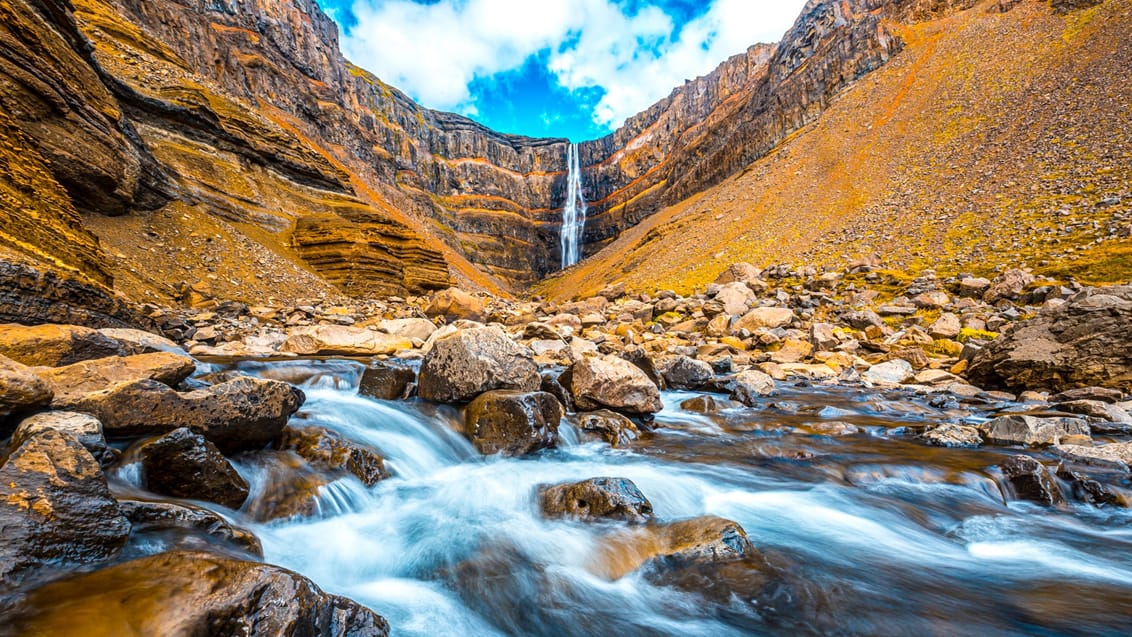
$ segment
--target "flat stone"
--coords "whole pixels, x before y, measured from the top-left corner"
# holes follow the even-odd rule
[[[1064,438],[1076,435],[1090,435],[1090,429],[1088,423],[1081,419],[1071,418],[1042,418],[1024,415],[1010,415],[999,417],[979,425],[978,429],[989,442],[1011,445],[1042,446],[1057,445]]]
[[[70,365],[53,368],[34,368],[35,373],[52,387],[55,395],[53,403],[58,406],[63,406],[80,399],[83,395],[106,389],[112,385],[143,380],[153,380],[172,387],[177,385],[196,371],[196,363],[192,358],[167,352],[158,352],[129,356],[118,356],[84,361]]]

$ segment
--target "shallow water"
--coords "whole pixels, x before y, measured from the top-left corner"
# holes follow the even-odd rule
[[[599,443],[573,444],[526,459],[481,458],[459,433],[459,411],[418,402],[381,402],[356,395],[360,366],[352,362],[297,362],[237,365],[241,372],[285,379],[302,384],[309,399],[292,424],[326,426],[380,451],[395,476],[369,489],[350,477],[322,487],[317,517],[258,525],[233,515],[263,539],[267,561],[302,572],[326,590],[359,600],[388,618],[396,635],[943,635],[1127,635],[1132,617],[1132,516],[1124,509],[1073,504],[1055,510],[1009,500],[994,466],[1015,449],[953,450],[926,447],[912,438],[923,427],[945,421],[978,421],[1003,404],[974,404],[928,407],[926,396],[846,388],[792,386],[756,409],[728,406],[711,416],[680,410],[680,403],[696,394],[667,393],[656,431],[625,451]],[[602,575],[617,526],[542,520],[535,510],[536,485],[600,476],[629,477],[651,501],[661,521],[715,514],[741,523],[770,566],[771,577],[740,571],[720,574],[728,586],[701,591],[655,585],[636,573],[611,581]],[[266,474],[240,466],[256,490]],[[564,440],[578,440],[567,428]]]

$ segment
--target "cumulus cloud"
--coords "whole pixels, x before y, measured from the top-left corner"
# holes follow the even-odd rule
[[[544,55],[549,73],[569,92],[599,88],[604,92],[592,115],[596,124],[613,127],[663,97],[685,80],[707,73],[727,57],[744,51],[751,43],[777,41],[798,14],[805,0],[713,0],[705,11],[683,24],[656,1],[629,12],[621,0],[438,0],[427,3],[410,0],[354,0],[351,9],[354,20],[342,39],[346,57],[405,91],[429,107],[475,113],[475,96],[469,88],[473,81],[520,68],[531,56]]]

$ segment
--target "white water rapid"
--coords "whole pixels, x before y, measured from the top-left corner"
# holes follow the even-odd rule
[[[563,211],[563,221],[561,233],[562,259],[563,270],[577,263],[581,256],[581,241],[586,219],[587,207],[584,196],[578,146],[572,143],[568,147],[567,159],[568,171],[567,199]]]

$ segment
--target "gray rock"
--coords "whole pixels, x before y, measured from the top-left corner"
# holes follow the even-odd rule
[[[1090,436],[1090,427],[1083,419],[1069,418],[1042,418],[1024,415],[1009,415],[999,417],[985,423],[980,424],[978,428],[988,442],[1011,445],[1042,446],[1058,445],[1063,438],[1073,436]]]
[[[465,415],[465,434],[481,453],[487,455],[499,453],[508,456],[520,456],[556,446],[558,441],[558,427],[563,414],[561,405],[553,395],[543,392],[490,391],[481,395],[468,405]]]
[[[604,408],[631,415],[640,415],[658,412],[663,408],[658,386],[638,367],[629,361],[611,355],[607,356],[588,356],[576,362],[570,369],[570,389],[578,408],[585,411],[592,411]]]
[[[424,399],[444,403],[459,403],[468,402],[480,394],[493,390],[536,391],[540,384],[540,377],[531,352],[512,341],[503,330],[496,327],[461,329],[452,334],[435,341],[423,360],[419,376],[418,394]]]
[[[1048,506],[1056,505],[1064,501],[1056,484],[1050,477],[1045,467],[1037,460],[1028,456],[1020,455],[1007,458],[1001,465],[1002,472],[1016,497]]]
[[[733,387],[730,398],[748,406],[755,406],[760,399],[771,395],[776,391],[776,385],[774,379],[768,375],[758,370],[747,370],[738,374],[732,379]]]
[[[652,505],[631,480],[620,478],[594,478],[580,482],[539,487],[538,495],[543,516],[554,518],[570,518],[585,521],[614,520],[640,524],[653,519]]]
[[[978,447],[983,443],[978,428],[951,423],[947,423],[926,431],[921,437],[929,444],[941,447]]]

